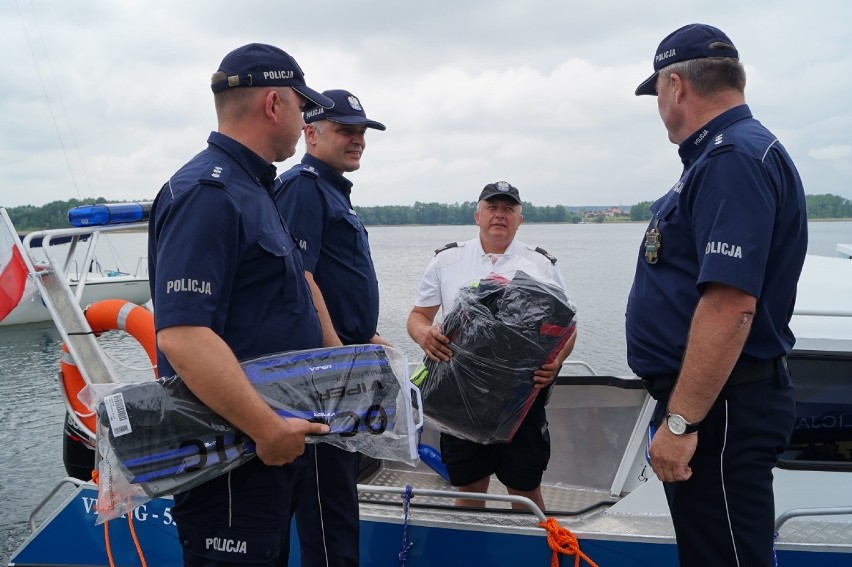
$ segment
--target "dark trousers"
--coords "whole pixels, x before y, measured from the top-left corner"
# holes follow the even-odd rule
[[[303,567],[357,567],[359,563],[359,512],[357,488],[360,454],[343,450],[325,443],[318,443],[314,445],[306,445],[305,460],[307,465],[297,487],[297,501],[295,515],[301,550],[301,563]]]
[[[290,465],[269,467],[257,460],[253,459],[230,472],[184,492],[175,495],[174,517],[176,521],[179,540],[183,549],[183,566],[188,567],[227,567],[247,564],[264,567],[286,567],[289,555],[291,510],[296,500],[295,486],[302,475],[304,459],[298,459]]]
[[[787,369],[783,368],[776,377],[748,383],[725,386],[699,429],[697,449],[690,463],[693,473],[689,481],[664,484],[677,538],[680,563],[685,567],[713,566],[768,567],[774,565],[773,553],[775,513],[772,470],[788,444],[795,422],[794,390]],[[668,400],[659,400],[664,409]]]

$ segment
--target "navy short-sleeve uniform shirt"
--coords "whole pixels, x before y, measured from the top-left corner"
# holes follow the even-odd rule
[[[803,186],[789,155],[777,139],[753,117],[746,104],[725,112],[680,144],[679,152],[685,167],[682,176],[667,194],[653,204],[650,228],[656,227],[660,233],[659,260],[653,264],[646,261],[644,241],[639,253],[634,282],[628,301],[626,325],[629,367],[639,376],[678,373],[685,350],[689,327],[703,284],[714,282],[733,286],[757,298],[757,309],[740,364],[746,364],[749,359],[769,359],[789,353],[795,340],[788,326],[794,303],[796,287],[807,246],[807,223]]]
[[[306,270],[312,273],[316,283],[322,293],[337,334],[345,344],[367,343],[376,333],[379,309],[379,293],[377,279],[368,241],[368,232],[355,213],[350,200],[352,183],[342,175],[311,155],[306,154],[300,163],[282,174],[276,182],[275,198],[282,217],[298,242]]]
[[[321,347],[322,334],[295,242],[280,218],[271,195],[276,169],[243,145],[214,131],[208,139],[208,148],[193,158],[164,185],[153,204],[149,224],[149,271],[157,330],[175,326],[201,326],[210,328],[223,338],[239,359],[282,351]],[[159,373],[166,376],[175,372],[163,355],[159,355]]]

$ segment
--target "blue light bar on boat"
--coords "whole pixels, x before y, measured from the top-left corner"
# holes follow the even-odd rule
[[[125,203],[82,205],[73,208],[68,211],[68,219],[70,224],[77,227],[84,227],[139,222],[147,220],[149,216],[152,203],[147,201],[140,203]]]

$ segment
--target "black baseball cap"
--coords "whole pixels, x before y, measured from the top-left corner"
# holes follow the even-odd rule
[[[292,88],[308,101],[307,109],[318,107],[330,108],[334,105],[334,101],[306,86],[303,71],[292,56],[272,45],[253,43],[234,49],[223,58],[218,70],[227,74],[226,78],[211,85],[212,92],[217,93],[230,88],[260,86],[286,86]]]
[[[505,181],[499,181],[486,185],[482,190],[477,201],[487,200],[496,197],[505,197],[515,201],[519,204],[521,204],[521,202],[518,189],[511,185]]]

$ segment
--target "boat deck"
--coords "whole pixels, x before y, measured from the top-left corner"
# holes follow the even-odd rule
[[[542,484],[543,497],[548,510],[544,512],[548,515],[567,516],[581,515],[591,510],[610,505],[616,502],[606,491],[583,488],[577,488],[546,484]],[[416,489],[422,489],[452,491],[453,487],[442,478],[433,473],[416,470],[406,471],[397,469],[388,468],[380,470],[368,483],[372,485],[385,486],[410,486]],[[362,503],[400,503],[400,496],[382,493],[362,493],[361,499]],[[452,501],[445,497],[419,496],[412,500],[412,505],[452,507]],[[494,478],[489,488],[489,494],[498,495],[507,495],[508,493],[504,485]],[[486,502],[486,509],[511,510],[511,502],[490,500]]]
[[[556,518],[560,524],[584,539],[613,539],[674,542],[675,535],[660,482],[653,478],[621,500],[613,498],[605,491],[543,483],[543,496],[548,508],[544,515]],[[485,510],[455,508],[451,498],[417,494],[417,490],[453,491],[452,487],[437,474],[422,469],[405,470],[394,468],[384,468],[367,480],[368,485],[387,487],[412,487],[415,491],[411,501],[410,519],[420,525],[465,524],[472,529],[493,530],[536,531],[539,521],[532,512],[511,510],[510,502],[487,501]],[[849,543],[849,535],[852,531],[852,507],[833,509],[844,514],[794,517],[783,523],[777,542],[778,548],[788,550],[821,548],[837,552],[849,553],[852,563],[852,548]],[[361,492],[361,518],[380,518],[386,521],[402,522],[403,514],[401,494]],[[811,481],[812,471],[786,471],[776,470],[777,492],[784,494],[797,485]],[[842,503],[837,501],[832,480],[825,484],[822,498],[816,498],[811,492],[805,496],[811,506],[821,506],[825,511]],[[802,509],[797,501],[780,497],[776,498],[777,514]],[[500,496],[508,494],[505,487],[493,478],[488,494]]]

